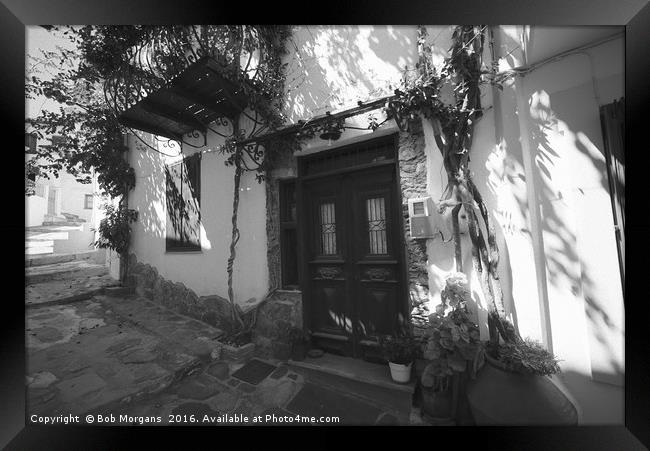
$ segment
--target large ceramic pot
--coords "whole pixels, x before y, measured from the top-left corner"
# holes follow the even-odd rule
[[[453,389],[453,382],[451,377],[448,377],[433,387],[427,387],[421,386],[422,400],[422,411],[427,415],[435,419],[442,419],[451,420],[454,414],[453,409],[454,402]]]
[[[467,377],[467,373],[454,373],[454,375],[442,378],[437,378],[432,387],[425,387],[420,384],[422,411],[434,425],[459,425],[463,426],[475,424],[469,415],[464,396]]]
[[[576,408],[571,402],[555,385],[548,376],[527,375],[508,371],[502,363],[486,355],[486,362],[475,380],[470,380],[467,387],[467,399],[476,425],[576,425],[578,420]]]

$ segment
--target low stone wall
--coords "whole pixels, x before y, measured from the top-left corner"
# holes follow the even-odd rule
[[[127,285],[134,288],[137,294],[184,315],[186,315],[207,323],[222,330],[227,333],[231,332],[233,328],[231,317],[232,310],[228,300],[219,296],[199,296],[192,290],[186,287],[183,283],[173,282],[166,279],[159,275],[155,267],[145,263],[139,262],[134,254],[129,254]]]
[[[289,326],[302,328],[302,293],[299,291],[290,291],[278,290],[271,296],[267,300],[264,304],[260,306],[257,314],[256,325],[253,332],[253,340],[256,345],[256,353],[261,357],[274,357],[273,352],[273,345],[281,339],[279,332]]]

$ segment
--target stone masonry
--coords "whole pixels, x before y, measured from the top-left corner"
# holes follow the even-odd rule
[[[286,342],[287,337],[282,337],[282,331],[290,327],[302,328],[302,293],[299,291],[294,291],[278,290],[259,308],[257,316],[256,325],[253,335],[253,339],[256,344],[256,350],[257,354],[263,357],[275,357],[273,354],[274,343],[279,342]]]
[[[272,152],[273,158],[270,162],[271,169],[266,172],[267,250],[267,257],[269,272],[269,287],[277,289],[258,310],[253,338],[256,345],[256,354],[266,357],[273,357],[274,343],[280,342],[287,339],[281,336],[283,331],[290,327],[302,328],[302,293],[298,291],[290,291],[278,289],[282,286],[280,233],[280,180],[294,178],[297,173],[297,161],[289,147],[283,148],[279,152]]]
[[[138,295],[164,306],[181,314],[189,316],[222,330],[227,334],[233,331],[233,324],[231,318],[231,307],[228,300],[217,295],[205,296],[198,296],[193,291],[181,283],[175,283],[160,276],[155,268],[146,263],[138,262],[135,255],[131,253],[129,264],[128,286],[133,287]],[[302,294],[298,291],[277,290],[257,308],[255,327],[253,331],[253,340],[256,344],[256,353],[269,357],[273,356],[273,343],[285,339],[281,335],[281,331],[291,326],[302,327]]]
[[[408,289],[411,306],[411,319],[416,335],[420,334],[427,323],[429,312],[427,304],[429,291],[427,264],[426,240],[411,238],[409,230],[408,199],[416,197],[423,197],[427,195],[426,160],[424,134],[421,121],[410,122],[408,131],[399,133],[399,145],[398,154],[400,187],[402,194],[402,207],[404,222],[404,233],[407,250]]]
[[[192,317],[218,328],[227,333],[231,332],[233,328],[231,317],[232,310],[228,300],[217,295],[207,296],[199,296],[192,290],[188,288],[182,283],[176,283],[166,279],[159,275],[155,267],[145,263],[139,262],[134,254],[130,254],[128,268],[127,285],[134,288],[138,295],[153,301],[179,313]]]

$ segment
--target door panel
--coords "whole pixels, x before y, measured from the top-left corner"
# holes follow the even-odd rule
[[[353,314],[349,297],[349,267],[347,259],[347,247],[345,239],[345,209],[341,201],[343,194],[339,179],[328,179],[303,184],[304,198],[308,199],[304,206],[307,222],[307,267],[304,272],[308,277],[309,289],[309,299],[308,318],[313,337],[320,347],[348,355],[352,355],[352,334]]]
[[[376,353],[377,335],[395,333],[405,316],[401,293],[402,284],[399,225],[394,165],[385,166],[326,178],[313,179],[303,183],[303,208],[306,227],[305,234],[306,263],[303,272],[308,278],[305,288],[306,317],[315,343],[328,350],[359,357]]]
[[[352,215],[350,227],[355,238],[351,250],[351,258],[354,262],[354,280],[353,295],[355,299],[358,350],[361,355],[376,353],[376,342],[378,335],[394,334],[397,330],[401,312],[400,297],[400,254],[398,253],[400,238],[397,234],[399,219],[395,210],[396,204],[396,187],[393,166],[364,172],[350,178],[348,188],[352,198]]]

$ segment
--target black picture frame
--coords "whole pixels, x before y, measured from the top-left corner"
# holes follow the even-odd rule
[[[650,361],[648,354],[646,291],[639,281],[646,278],[644,256],[649,254],[647,236],[650,226],[641,197],[648,189],[644,187],[646,148],[643,131],[648,127],[649,91],[648,87],[650,10],[647,0],[549,0],[534,2],[527,0],[470,1],[466,0],[424,1],[332,2],[305,9],[306,3],[292,7],[286,2],[280,8],[276,2],[242,3],[237,7],[230,3],[189,0],[178,2],[167,0],[2,0],[0,7],[0,40],[4,66],[0,73],[0,102],[5,130],[14,138],[21,139],[24,105],[24,72],[25,26],[42,24],[209,23],[283,23],[434,24],[467,23],[561,25],[624,25],[626,29],[626,61],[625,65],[627,196],[630,207],[626,221],[626,238],[633,244],[627,254],[626,294],[626,365],[625,426],[582,426],[571,428],[413,428],[406,430],[373,429],[372,438],[381,440],[388,433],[403,446],[478,446],[497,449],[612,450],[636,450],[650,446]],[[14,290],[20,277],[20,240],[8,239],[5,245],[5,287],[4,305],[0,359],[0,446],[10,449],[120,449],[140,438],[164,440],[166,444],[188,445],[187,439],[180,436],[177,428],[112,427],[106,428],[83,426],[50,427],[25,424],[25,386],[24,307]],[[15,212],[24,209],[24,200],[19,195],[21,171],[6,170],[2,179]],[[225,441],[222,426],[218,434],[211,428],[193,428],[192,444],[202,436],[213,445],[236,446]],[[18,213],[1,225],[7,237],[23,229]],[[21,166],[20,153],[7,149],[4,154],[14,163]],[[318,15],[298,17],[288,14],[318,9]],[[249,444],[245,430],[236,430],[232,435],[238,435]],[[286,444],[286,431],[276,439]]]

